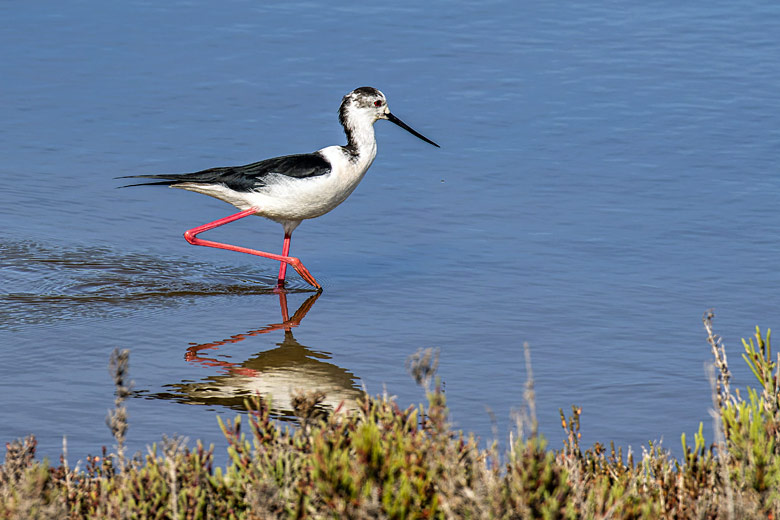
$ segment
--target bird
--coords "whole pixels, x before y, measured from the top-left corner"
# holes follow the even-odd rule
[[[131,184],[122,187],[162,185],[208,195],[235,206],[240,212],[185,231],[184,237],[190,244],[229,250],[260,256],[281,262],[276,288],[284,291],[287,265],[292,266],[306,282],[321,292],[322,287],[298,258],[290,256],[291,235],[303,220],[319,217],[329,212],[346,200],[358,185],[375,159],[377,151],[374,124],[381,119],[390,121],[422,140],[438,148],[438,144],[419,133],[390,112],[385,95],[378,89],[366,86],[357,88],[343,96],[337,115],[347,137],[347,144],[326,147],[311,153],[280,156],[241,166],[217,167],[191,173],[136,175],[119,177],[154,179],[154,181]],[[284,233],[281,255],[198,238],[198,234],[252,215],[264,217],[282,225]]]

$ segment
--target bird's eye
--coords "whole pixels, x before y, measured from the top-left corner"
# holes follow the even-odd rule
[[[383,101],[381,100],[377,100],[374,102],[374,106],[377,107],[379,107],[383,105]]]

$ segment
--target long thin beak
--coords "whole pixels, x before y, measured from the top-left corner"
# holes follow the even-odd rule
[[[410,127],[401,120],[395,116],[391,112],[386,114],[387,119],[402,128],[409,132],[413,135],[428,143],[437,147],[441,147],[437,143],[427,138]]]

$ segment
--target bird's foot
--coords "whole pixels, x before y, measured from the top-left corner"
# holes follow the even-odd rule
[[[322,290],[321,286],[302,263],[298,258],[292,257],[288,257],[286,262],[293,267],[304,280],[318,290]],[[278,280],[277,288],[281,287],[282,289],[284,286],[284,280]]]

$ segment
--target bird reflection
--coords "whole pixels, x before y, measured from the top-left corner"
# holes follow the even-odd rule
[[[364,394],[355,384],[356,378],[351,372],[326,361],[331,358],[327,353],[314,351],[300,344],[293,336],[292,329],[298,326],[320,296],[319,291],[305,300],[291,318],[288,313],[286,292],[279,292],[282,321],[225,339],[191,346],[186,350],[185,359],[190,362],[217,368],[219,375],[210,376],[199,382],[182,382],[165,386],[169,391],[146,395],[151,398],[167,399],[189,404],[218,405],[241,410],[245,409],[244,400],[248,397],[259,394],[269,401],[273,412],[283,418],[292,416],[292,396],[297,391],[320,391],[327,395],[321,406],[334,410],[347,410],[356,408],[356,400]],[[213,352],[225,346],[240,342],[252,337],[282,330],[283,339],[274,349],[261,352],[240,363],[217,359]]]

